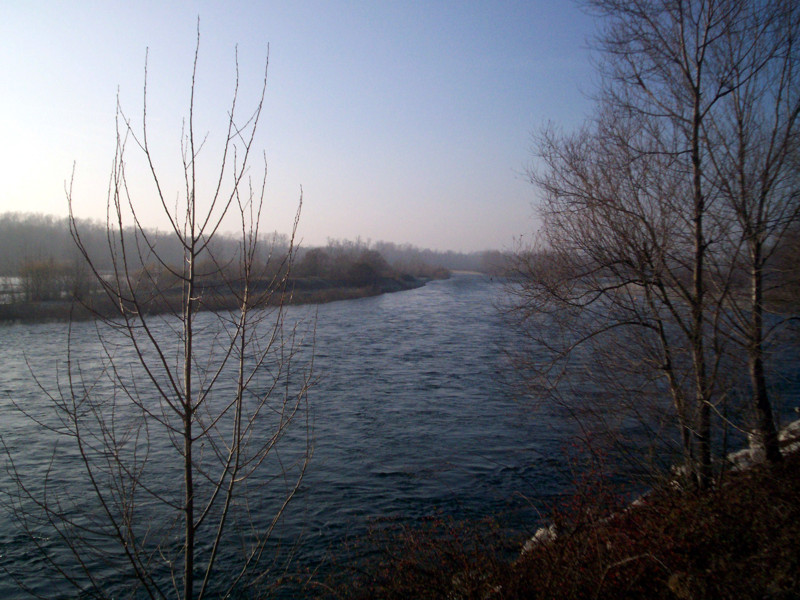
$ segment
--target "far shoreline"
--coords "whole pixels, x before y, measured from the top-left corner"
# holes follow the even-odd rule
[[[261,306],[321,304],[344,300],[358,299],[420,288],[433,279],[429,277],[416,277],[405,275],[398,277],[379,277],[366,285],[357,285],[348,282],[315,277],[290,279],[287,283],[285,294],[277,290],[267,295]],[[56,322],[63,321],[84,321],[99,318],[113,318],[120,315],[119,308],[111,304],[106,297],[99,297],[90,303],[72,300],[56,300],[0,304],[0,324]],[[199,310],[207,311],[236,310],[239,305],[236,296],[230,293],[221,295],[211,293]],[[147,316],[174,312],[168,303],[148,305]]]

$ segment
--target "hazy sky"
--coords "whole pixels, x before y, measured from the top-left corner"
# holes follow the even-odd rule
[[[74,198],[77,215],[103,219],[115,142],[115,110],[117,90],[126,115],[140,123],[145,52],[149,47],[148,120],[158,163],[173,199],[179,192],[181,124],[186,114],[198,15],[201,35],[196,98],[196,131],[208,136],[203,156],[209,169],[218,155],[235,77],[234,51],[238,43],[242,106],[252,108],[270,44],[267,98],[257,141],[269,163],[267,229],[288,232],[301,185],[305,193],[300,233],[305,245],[323,244],[328,237],[409,242],[419,246],[455,250],[506,249],[537,226],[531,205],[536,193],[523,175],[530,160],[531,132],[549,119],[572,127],[587,114],[593,77],[587,45],[594,23],[572,3],[555,0],[499,1],[299,1],[43,2],[7,0],[0,8],[0,210],[66,215],[64,187],[75,163]],[[148,225],[162,227],[151,190],[143,179],[136,200]],[[129,148],[132,180],[139,178],[134,150]]]

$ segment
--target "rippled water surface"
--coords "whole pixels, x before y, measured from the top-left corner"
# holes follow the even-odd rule
[[[503,357],[501,349],[507,334],[495,307],[503,286],[480,275],[459,275],[445,281],[434,281],[416,290],[323,305],[290,308],[289,319],[316,320],[314,371],[318,380],[311,391],[314,455],[298,496],[287,513],[278,536],[286,544],[297,545],[297,565],[312,568],[345,539],[363,534],[374,519],[387,517],[410,523],[438,512],[456,517],[489,515],[501,511],[535,511],[527,498],[555,493],[561,484],[552,474],[553,461],[558,462],[563,441],[553,424],[534,423],[510,396],[502,381]],[[67,330],[64,324],[11,325],[2,328],[0,354],[4,442],[15,452],[19,470],[42,470],[51,450],[51,439],[9,408],[9,400],[38,409],[43,398],[30,373],[35,372],[44,388],[55,389],[57,376],[63,377]],[[91,322],[73,325],[73,343],[85,363],[100,352]],[[23,543],[7,523],[0,523],[0,534],[7,547]],[[13,548],[12,554],[29,561],[31,571],[38,565],[35,553]],[[13,594],[10,585],[0,583],[0,597]],[[122,346],[117,353],[130,352]]]
[[[314,454],[300,492],[286,514],[276,540],[296,549],[296,566],[313,569],[346,538],[361,536],[376,519],[389,518],[410,524],[438,512],[458,518],[510,513],[519,525],[534,528],[541,501],[567,490],[568,482],[562,475],[572,424],[554,414],[535,417],[513,399],[504,382],[503,348],[511,338],[496,308],[503,286],[484,276],[462,274],[415,290],[312,307],[290,307],[288,320],[316,321],[314,371],[318,379],[308,396],[312,407]],[[31,370],[45,389],[54,389],[63,371],[66,325],[43,324],[0,327],[0,406],[3,416],[0,427],[4,442],[15,453],[18,469],[42,474],[52,450],[50,438],[8,407],[11,399],[36,411],[42,406],[42,393],[32,379]],[[0,519],[1,561],[24,561],[27,583],[36,587],[40,560],[2,513]],[[100,352],[91,322],[74,325],[73,340],[87,365]],[[13,598],[16,590],[0,575],[0,598]],[[68,480],[73,475],[66,471],[55,476]],[[58,591],[37,589],[47,595],[58,596]],[[174,481],[165,471],[163,485]],[[262,518],[271,517],[269,502]],[[69,447],[60,448],[69,462]],[[120,358],[130,349],[119,348]]]
[[[500,349],[506,333],[494,305],[500,286],[483,277],[462,276],[446,281],[436,281],[419,290],[325,306],[320,310],[317,337],[317,357],[321,380],[314,393],[316,451],[307,484],[311,507],[317,506],[321,517],[314,522],[313,532],[325,536],[328,531],[352,526],[351,515],[360,517],[399,514],[411,518],[427,514],[436,508],[480,515],[515,503],[514,492],[531,493],[538,486],[547,487],[546,460],[562,443],[552,427],[537,425],[527,418],[525,410],[511,398],[502,381],[503,357]]]

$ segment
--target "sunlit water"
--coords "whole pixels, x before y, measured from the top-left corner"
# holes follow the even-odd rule
[[[546,502],[570,488],[565,459],[575,425],[563,415],[534,413],[515,399],[504,381],[506,366],[503,349],[513,340],[496,307],[503,287],[485,276],[459,275],[445,281],[434,281],[417,290],[318,306],[290,307],[288,320],[309,323],[316,317],[314,372],[318,379],[309,395],[313,417],[313,457],[299,493],[285,515],[275,539],[295,553],[294,566],[299,570],[316,568],[347,539],[357,538],[377,521],[386,519],[411,524],[436,513],[465,519],[505,513],[519,529],[535,529]],[[63,324],[9,325],[0,329],[0,408],[3,414],[0,430],[5,443],[15,454],[19,469],[34,477],[45,468],[51,449],[49,437],[10,409],[9,400],[37,408],[43,396],[31,378],[34,372],[44,388],[55,389],[57,368],[62,374],[66,331]],[[33,586],[45,585],[36,579],[41,562],[35,551],[15,529],[5,513],[0,513],[0,565],[13,566]],[[92,323],[74,325],[73,337],[84,344],[84,357],[96,352]],[[0,598],[14,598],[19,592],[0,574]],[[74,596],[69,587],[61,591],[36,588],[47,596]],[[71,473],[55,474],[69,481]]]

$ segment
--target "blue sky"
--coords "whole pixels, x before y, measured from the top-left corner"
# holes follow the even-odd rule
[[[148,120],[156,157],[172,199],[179,193],[181,123],[186,114],[198,15],[201,35],[196,103],[196,132],[208,136],[203,156],[210,170],[220,147],[235,77],[234,51],[238,44],[241,106],[254,106],[269,44],[269,73],[266,103],[255,145],[266,153],[269,166],[266,221],[268,230],[288,231],[302,185],[305,196],[299,234],[306,245],[324,244],[327,238],[373,239],[463,251],[512,248],[514,239],[537,228],[532,205],[536,193],[523,174],[531,159],[531,133],[547,120],[574,127],[590,112],[593,75],[588,44],[595,24],[572,3],[553,1],[418,2],[380,0],[309,2],[4,2],[0,12],[0,210],[66,215],[65,185],[75,163],[74,200],[78,216],[104,219],[109,174],[115,146],[114,119],[117,90],[125,113],[135,122],[140,121],[145,51],[148,47]],[[165,227],[150,189],[137,167],[137,156],[129,147],[130,174],[141,215],[148,226]]]

